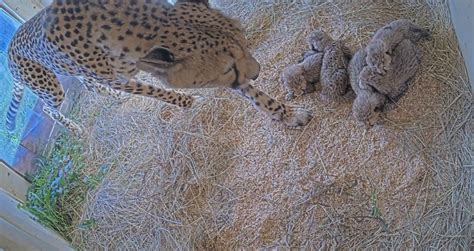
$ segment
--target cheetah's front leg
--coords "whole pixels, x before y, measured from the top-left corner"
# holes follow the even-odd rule
[[[147,97],[155,98],[159,100],[185,108],[191,107],[194,101],[194,97],[189,95],[173,91],[174,90],[167,90],[157,87],[148,84],[136,79],[132,79],[124,83],[118,81],[114,81],[111,83],[106,82],[112,89],[125,92],[131,94],[139,95]]]
[[[251,85],[247,83],[247,84],[236,87],[235,90],[245,97],[250,100],[257,109],[263,112],[269,116],[274,120],[281,121],[285,124],[292,127],[297,127],[306,125],[312,118],[312,115],[310,111],[301,108],[293,107],[289,107],[284,104],[277,101],[269,96],[265,93],[257,89]]]
[[[88,90],[104,96],[111,96],[118,100],[121,103],[128,101],[131,96],[127,93],[115,90],[105,85],[102,85],[98,83],[94,79],[90,78],[86,78],[84,79],[80,79],[86,88]]]

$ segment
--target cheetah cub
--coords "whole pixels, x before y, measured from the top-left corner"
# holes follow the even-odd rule
[[[395,102],[399,100],[408,89],[410,80],[414,77],[421,63],[422,57],[421,50],[416,45],[416,44],[407,39],[402,41],[395,47],[389,72],[388,70],[385,75],[381,75],[369,70],[365,67],[359,75],[359,86],[368,86],[373,89],[386,96],[389,102]]]
[[[364,123],[368,126],[372,126],[379,122],[381,113],[387,105],[398,101],[408,89],[409,85],[416,73],[421,62],[421,52],[412,41],[404,38],[395,48],[390,66],[385,75],[378,74],[366,66],[366,62],[367,52],[363,49],[358,51],[350,62],[349,69],[351,86],[357,96],[353,105],[353,114],[356,120]]]
[[[429,31],[420,27],[408,20],[404,19],[400,19],[387,24],[377,31],[369,43],[366,48],[367,55],[366,59],[367,65],[380,74],[385,74],[388,69],[389,71],[392,59],[393,51],[398,44],[405,39],[407,39],[416,44],[420,39],[431,36],[430,35]]]
[[[303,58],[298,64],[287,66],[283,71],[280,78],[285,87],[287,91],[286,100],[290,100],[301,95],[313,92],[315,91],[315,85],[319,80],[320,76],[323,53],[313,52],[315,51],[304,52]]]
[[[347,68],[351,57],[351,51],[344,45],[342,41],[338,41],[334,40],[321,30],[316,30],[310,34],[307,40],[308,44],[312,49],[312,50],[323,54],[321,69],[320,80],[322,87],[321,98],[326,101],[337,101],[347,92],[349,88]]]
[[[379,120],[380,112],[384,105],[386,100],[385,96],[374,89],[370,88],[370,86],[364,82],[360,83],[360,74],[367,67],[366,60],[367,54],[366,50],[362,49],[355,53],[351,60],[348,68],[349,72],[351,86],[356,95],[352,108],[352,112],[353,116],[357,121],[362,123],[369,127],[376,124]]]

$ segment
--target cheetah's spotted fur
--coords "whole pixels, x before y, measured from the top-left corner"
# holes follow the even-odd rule
[[[151,73],[165,85],[172,88],[188,88],[225,87],[232,88],[252,102],[257,108],[276,120],[282,121],[289,126],[300,126],[309,122],[311,115],[307,110],[291,109],[251,86],[249,82],[258,76],[260,69],[258,62],[251,56],[248,50],[243,30],[238,23],[208,6],[207,1],[180,1],[172,6],[164,0],[56,0],[50,5],[21,26],[15,35],[9,46],[9,66],[15,83],[13,99],[7,117],[7,128],[12,131],[15,126],[15,115],[25,86],[27,86],[44,101],[46,113],[76,134],[80,134],[81,128],[74,122],[64,117],[58,110],[64,99],[64,92],[55,74],[80,76],[88,89],[115,96],[119,98],[125,93],[134,94],[155,98],[182,107],[190,107],[194,101],[192,96],[156,87],[138,80],[134,76],[141,70]]]

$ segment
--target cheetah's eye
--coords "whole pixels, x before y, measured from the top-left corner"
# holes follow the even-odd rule
[[[235,64],[233,64],[233,65],[229,67],[229,68],[225,70],[224,75],[234,70],[237,70],[235,68]]]
[[[142,60],[142,61],[153,62],[165,62],[172,63],[175,61],[175,57],[173,53],[168,50],[164,48],[153,48]]]

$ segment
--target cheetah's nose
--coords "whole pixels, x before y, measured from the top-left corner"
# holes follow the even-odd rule
[[[251,77],[250,78],[251,80],[255,80],[259,77],[260,69],[260,64],[258,64],[258,61],[255,66],[255,68]]]
[[[259,71],[257,74],[252,77],[251,76],[251,80],[256,80],[258,78],[259,74]]]
[[[248,79],[255,80],[258,78],[260,71],[260,64],[251,56],[247,58],[247,59],[245,62],[245,77]]]

